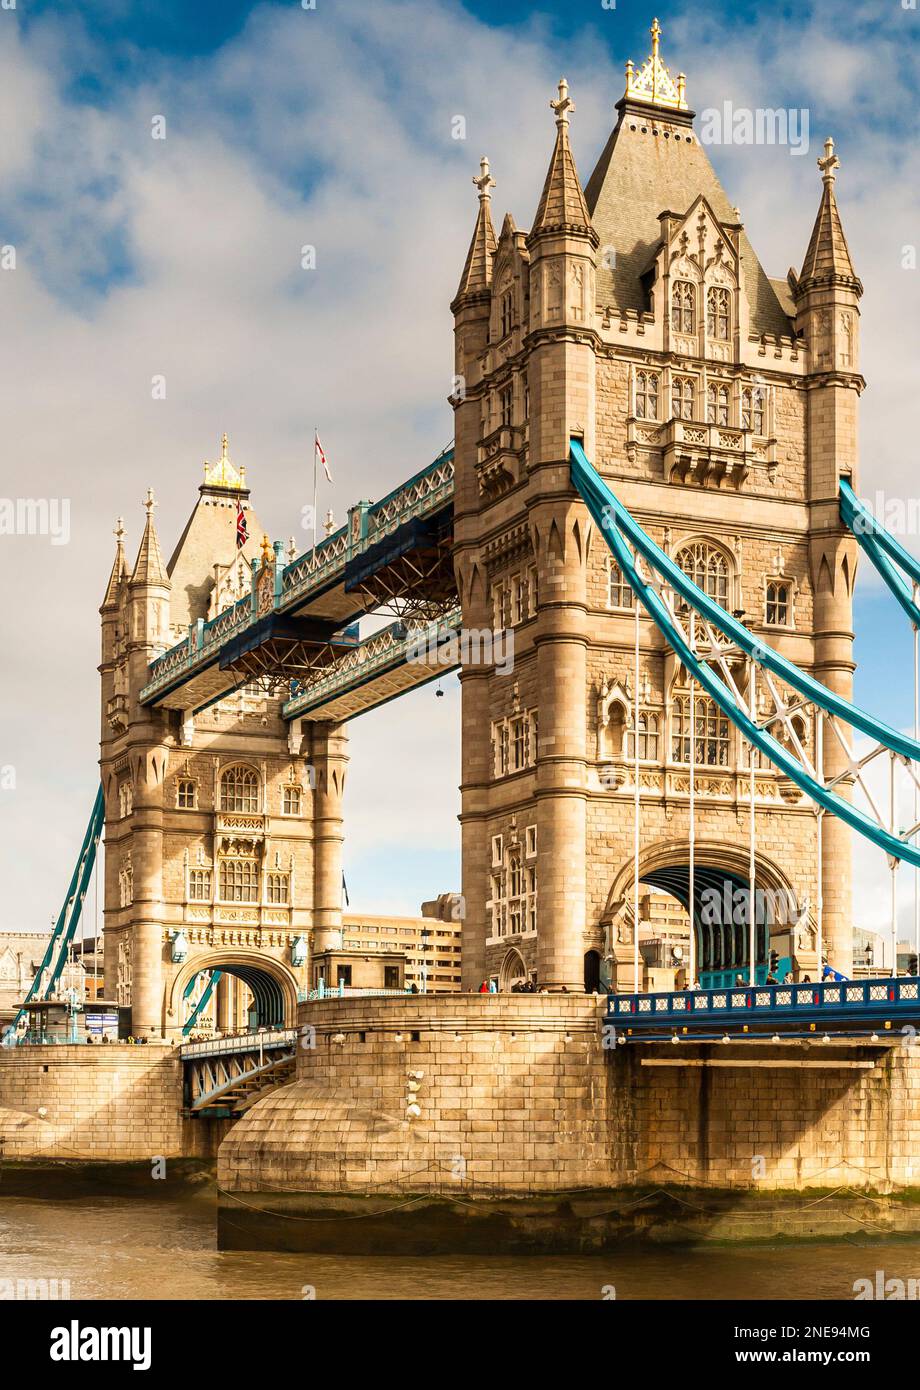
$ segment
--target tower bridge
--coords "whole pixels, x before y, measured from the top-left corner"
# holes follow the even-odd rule
[[[861,555],[877,569],[918,639],[920,566],[858,501],[859,281],[842,226],[832,140],[819,160],[818,208],[799,270],[771,279],[695,133],[685,82],[663,64],[656,21],[646,64],[628,68],[615,126],[584,185],[569,140],[575,107],[565,78],[551,101],[555,134],[533,220],[492,222],[492,167],[481,159],[473,233],[454,300],[453,444],[378,501],[356,500],[341,528],[301,555],[266,536],[225,436],[169,561],[163,559],[149,493],[139,549],[129,568],[121,522],[102,606],[100,790],[31,1007],[58,981],[104,829],[105,982],[144,1049],[60,1048],[59,1068],[27,1047],[0,1053],[0,1096],[13,1115],[6,1151],[135,1157],[216,1148],[227,1242],[262,1244],[274,1221],[279,1247],[340,1248],[344,1229],[376,1251],[390,1246],[406,1193],[445,1195],[444,1143],[463,1160],[459,1248],[497,1235],[470,1201],[665,1181],[750,1189],[752,1135],[762,1145],[766,1187],[910,1188],[919,1133],[915,1051],[920,978],[897,977],[895,942],[904,865],[920,868],[920,734],[891,729],[853,701],[853,591]],[[462,992],[310,991],[310,961],[340,950],[349,721],[457,667],[461,693]],[[853,980],[852,835],[870,842],[891,868],[892,977]],[[668,893],[689,920],[689,958],[663,982],[639,951],[643,889]],[[71,1066],[89,1066],[103,1102],[89,1121],[74,1101]],[[221,1039],[182,1041],[216,991]],[[485,646],[456,640],[458,631],[511,638]],[[509,1203],[496,1218],[513,1234],[521,1203]],[[249,1030],[228,1006],[245,988]],[[413,1203],[413,1218],[429,1243],[433,1221]],[[602,1192],[593,1211],[602,1224],[614,1206]]]
[[[762,982],[773,951],[796,977],[818,978],[825,954],[844,975],[852,969],[851,830],[866,836],[896,865],[920,862],[915,825],[904,831],[876,804],[867,773],[880,758],[913,773],[920,746],[852,704],[853,591],[859,548],[866,549],[917,630],[920,569],[867,515],[856,495],[860,284],[835,200],[838,157],[826,142],[818,210],[800,271],[768,277],[694,130],[684,84],[670,77],[654,37],[646,66],[629,70],[615,128],[584,186],[569,141],[574,105],[564,78],[551,104],[556,135],[536,214],[525,232],[508,212],[496,235],[488,159],[474,180],[479,208],[453,308],[455,335],[454,443],[379,501],[357,500],[339,529],[300,555],[265,537],[225,437],[169,563],[163,563],[150,493],[139,554],[128,570],[122,524],[102,609],[102,779],[106,841],[105,976],[140,1036],[176,1036],[199,973],[253,970],[272,1025],[292,1024],[311,956],[339,941],[348,721],[458,667],[462,694],[463,988],[527,975],[546,991],[577,991],[599,975],[611,991],[635,994],[642,982],[636,907],[642,883],[674,895],[692,917],[690,983],[727,984],[739,970]],[[704,895],[723,883],[757,903],[757,887],[795,906],[787,921],[704,922]],[[511,633],[511,668],[464,656],[451,637],[457,629]],[[359,625],[383,613],[393,621],[368,636]],[[238,513],[248,538],[236,548]]]

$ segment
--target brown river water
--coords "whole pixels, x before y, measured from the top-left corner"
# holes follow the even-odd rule
[[[637,1248],[606,1255],[543,1257],[366,1257],[217,1251],[214,1204],[198,1196],[174,1200],[108,1197],[47,1201],[0,1195],[0,1280],[68,1280],[71,1299],[156,1300],[299,1300],[310,1296],[327,1300],[585,1300],[616,1299],[852,1299],[855,1279],[875,1279],[879,1269],[889,1278],[920,1279],[920,1240],[878,1242],[856,1235],[851,1241],[815,1244]]]

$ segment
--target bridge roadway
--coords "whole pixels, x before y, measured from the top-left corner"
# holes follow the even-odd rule
[[[920,1027],[920,977],[885,977],[836,981],[726,987],[688,991],[609,995],[604,1025],[605,1046],[655,1041],[679,1042],[800,1038],[865,1038],[875,1042],[886,1038],[912,1044]]]
[[[293,1079],[298,1040],[302,1033],[296,1028],[284,1028],[222,1037],[183,1044],[179,1049],[183,1065],[183,1106],[189,1115],[213,1119],[240,1115],[269,1089]]]
[[[284,567],[276,559],[267,603],[258,589],[263,562],[254,561],[252,593],[213,619],[192,624],[187,638],[152,661],[140,700],[145,705],[178,710],[190,716],[252,680],[265,677],[292,690],[284,716],[318,719],[340,717],[330,712],[336,700],[345,700],[350,714],[360,713],[454,667],[406,662],[409,635],[438,620],[458,604],[452,561],[454,467],[452,445],[426,467],[377,503],[362,501],[349,509],[347,524]],[[386,607],[400,614],[410,630],[403,634],[395,624],[386,640],[378,632],[361,643],[355,626],[359,618]]]

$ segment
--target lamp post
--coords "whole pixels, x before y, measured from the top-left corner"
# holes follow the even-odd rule
[[[428,946],[429,928],[422,928],[420,933],[421,973],[421,993],[427,993],[427,964],[426,955]]]

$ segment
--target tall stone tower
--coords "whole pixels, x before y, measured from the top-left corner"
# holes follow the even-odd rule
[[[200,708],[163,708],[140,703],[151,660],[250,594],[262,567],[280,562],[280,545],[270,546],[252,512],[243,470],[233,467],[224,435],[220,461],[206,468],[196,505],[167,566],[163,560],[155,526],[153,493],[148,491],[144,532],[133,571],[127,569],[120,521],[115,560],[101,609],[102,661],[101,775],[105,796],[105,975],[107,994],[130,1006],[136,1036],[177,1035],[188,1016],[203,971],[220,971],[218,1018],[228,1015],[230,978],[243,981],[252,1012],[264,1023],[294,1022],[298,992],[308,984],[308,950],[340,943],[342,810],[348,741],[340,728],[317,723],[303,736],[281,721],[280,697],[247,684]],[[249,537],[237,548],[237,518],[241,511]]]
[[[690,762],[695,765],[695,889],[699,971],[713,977],[746,968],[747,930],[735,921],[700,922],[703,889],[748,885],[750,752],[719,709],[696,691],[691,758],[689,678],[649,620],[642,618],[637,682],[632,595],[569,481],[569,439],[574,436],[626,506],[690,576],[769,644],[843,694],[851,687],[854,553],[837,517],[837,479],[855,471],[859,282],[853,273],[833,193],[835,158],[827,148],[821,206],[801,275],[768,279],[694,129],[682,74],[674,80],[661,58],[656,20],[651,55],[639,71],[630,62],[615,127],[583,191],[569,143],[572,102],[564,78],[553,101],[556,141],[530,232],[507,216],[496,239],[491,213],[492,173],[483,159],[476,226],[455,300],[456,571],[466,627],[510,628],[514,638],[513,670],[470,664],[461,673],[463,713],[462,846],[465,905],[464,988],[475,989],[487,973],[506,983],[528,972],[547,990],[584,989],[604,961],[616,988],[633,986],[634,760],[639,740],[640,880],[689,904]],[[776,769],[755,762],[756,883],[796,907],[787,921],[760,924],[758,955],[774,947],[801,971],[816,972],[817,913],[828,955],[845,971],[851,958],[849,834],[829,816],[821,818]],[[823,834],[824,885],[817,883],[818,834]],[[799,737],[814,749],[815,731],[803,717]]]

